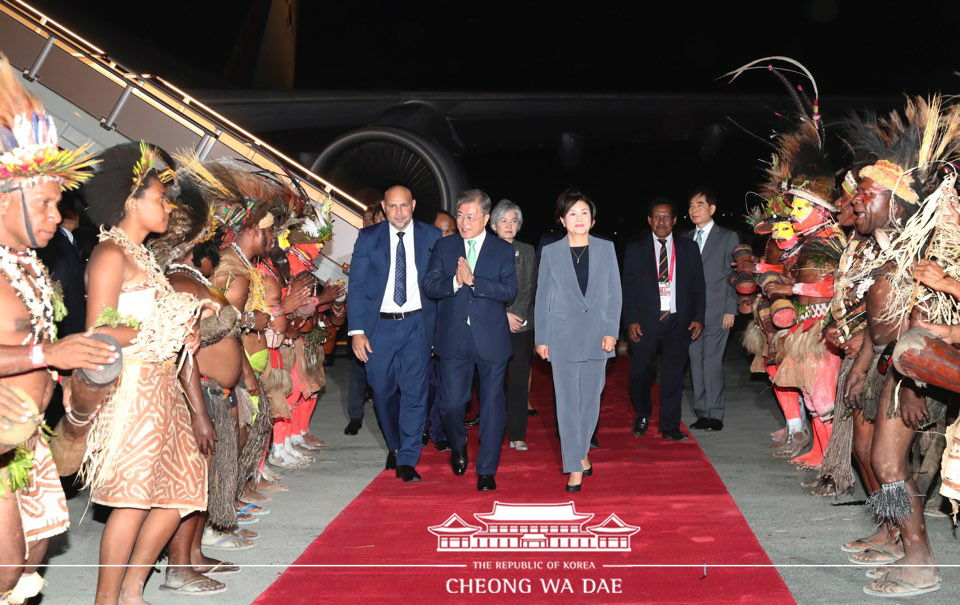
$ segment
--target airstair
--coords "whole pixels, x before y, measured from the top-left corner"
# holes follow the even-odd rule
[[[88,141],[98,150],[131,140],[147,140],[169,151],[193,149],[204,159],[243,159],[265,169],[296,178],[313,200],[331,198],[334,218],[334,237],[324,248],[326,274],[336,275],[343,264],[349,263],[357,233],[362,224],[363,204],[276,149],[158,75],[137,73],[47,15],[19,0],[0,0],[0,48],[13,66],[23,71],[27,88],[39,97],[56,122],[63,148],[74,148]]]

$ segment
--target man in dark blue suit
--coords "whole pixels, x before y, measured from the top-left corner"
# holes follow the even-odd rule
[[[652,232],[627,245],[624,256],[622,284],[623,292],[623,322],[631,342],[632,359],[629,374],[629,392],[637,415],[633,427],[634,434],[640,436],[646,432],[652,409],[650,393],[654,375],[657,349],[661,349],[659,427],[662,436],[678,442],[688,438],[680,429],[680,408],[683,378],[691,342],[700,337],[705,317],[705,284],[699,248],[692,240],[684,237],[674,237],[673,230],[677,220],[673,207],[668,203],[654,203],[649,207],[648,220]]]
[[[426,295],[438,299],[438,328],[434,344],[440,362],[441,384],[440,414],[444,430],[452,448],[451,465],[456,476],[464,475],[467,464],[467,433],[464,427],[465,402],[469,401],[474,371],[478,374],[480,445],[477,461],[478,491],[496,490],[495,478],[505,429],[505,397],[503,383],[506,366],[512,351],[505,305],[515,297],[517,288],[513,246],[497,237],[489,236],[485,229],[490,217],[491,203],[489,196],[480,190],[467,190],[458,197],[456,215],[458,233],[442,239],[435,246],[424,283]]]
[[[427,374],[436,322],[436,303],[425,295],[424,278],[432,251],[441,233],[434,227],[412,219],[416,203],[409,189],[395,185],[384,193],[383,206],[388,220],[361,230],[354,247],[348,296],[348,317],[353,350],[357,358],[366,363],[367,380],[374,392],[374,403],[379,423],[389,450],[386,470],[396,469],[396,475],[405,482],[419,481],[421,477],[415,469],[421,450],[421,437],[425,422],[427,391]]]

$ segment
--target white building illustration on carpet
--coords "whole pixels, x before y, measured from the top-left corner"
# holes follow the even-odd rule
[[[573,502],[550,504],[519,504],[503,503],[496,501],[491,513],[475,513],[474,516],[483,526],[471,526],[455,513],[440,525],[429,527],[428,531],[438,537],[438,551],[629,551],[631,539],[641,528],[625,524],[616,514],[611,514],[602,524],[590,526],[585,525],[594,517],[594,513],[578,513]]]

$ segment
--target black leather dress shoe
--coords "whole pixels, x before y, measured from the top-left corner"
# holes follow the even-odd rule
[[[640,436],[646,433],[649,427],[648,418],[637,417],[633,425],[633,434],[636,436]]]
[[[430,441],[429,432],[425,429],[422,434],[422,446],[426,446],[429,442]]]
[[[458,450],[452,450],[450,462],[452,470],[456,476],[461,476],[465,473],[468,463],[466,444],[464,444],[462,448]]]
[[[404,483],[411,482],[417,482],[421,481],[421,477],[413,467],[408,465],[399,465],[396,470],[396,476],[402,479]]]
[[[451,450],[451,446],[449,440],[442,440],[434,443],[436,450],[442,452]]]
[[[496,490],[496,483],[493,475],[479,475],[477,485],[477,490],[481,492],[488,491],[492,491]]]
[[[474,417],[474,418],[467,420],[464,421],[464,426],[467,427],[475,427],[479,425],[480,421],[479,416]]]
[[[392,470],[397,469],[397,455],[395,451],[389,452],[387,457],[385,466],[385,470]]]
[[[662,437],[676,441],[680,441],[690,439],[687,435],[677,430],[674,431],[662,431]]]
[[[709,419],[709,430],[714,431],[719,431],[723,430],[723,421],[718,419]]]
[[[362,427],[362,420],[350,420],[350,421],[344,430],[344,434],[354,436],[358,434],[358,432]]]
[[[592,437],[590,443],[590,448],[599,448],[599,442],[597,438],[596,437]]]
[[[694,423],[689,427],[692,429],[702,430],[706,430],[710,428],[710,424],[711,422],[709,418],[701,417]]]

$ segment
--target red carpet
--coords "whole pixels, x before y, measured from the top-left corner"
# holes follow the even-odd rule
[[[641,439],[631,433],[633,414],[626,391],[626,359],[620,358],[611,368],[603,398],[599,439],[602,448],[590,451],[596,475],[585,480],[583,493],[566,494],[552,407],[552,384],[545,364],[535,366],[531,399],[541,414],[529,420],[527,453],[504,448],[495,492],[477,493],[473,459],[466,475],[458,478],[449,469],[449,453],[439,453],[430,445],[425,450],[418,469],[425,480],[417,484],[402,484],[392,472],[381,474],[336,518],[296,562],[300,565],[328,565],[332,567],[290,568],[256,600],[257,604],[364,603],[458,602],[499,603],[794,603],[775,568],[707,568],[674,567],[618,568],[603,565],[761,565],[771,563],[715,471],[694,440],[678,443],[662,439],[654,428]],[[613,513],[623,524],[642,528],[629,538],[630,551],[438,551],[438,537],[427,530],[445,523],[455,514],[469,526],[485,526],[473,515],[493,512],[494,502],[530,504],[575,502],[576,513],[594,516],[579,529],[583,538],[597,536],[591,544],[618,543],[600,528]],[[545,526],[517,528],[530,545],[561,529]],[[476,430],[470,430],[471,450],[476,450]],[[541,508],[541,518],[559,519]],[[557,546],[570,545],[563,537]],[[430,565],[466,565],[444,568]],[[404,568],[395,565],[425,565]]]

